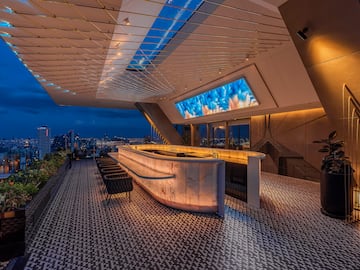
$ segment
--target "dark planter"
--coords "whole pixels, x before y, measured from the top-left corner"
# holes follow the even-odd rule
[[[321,173],[320,185],[321,211],[324,214],[331,217],[340,219],[344,219],[353,212],[353,207],[353,174],[334,174],[323,171]]]
[[[12,258],[24,255],[25,245],[25,224],[26,220],[25,215],[25,210],[15,210],[15,211],[3,213],[0,214],[0,261],[7,261]]]

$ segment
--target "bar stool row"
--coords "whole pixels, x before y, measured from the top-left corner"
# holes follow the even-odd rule
[[[128,175],[128,173],[124,170],[121,167],[116,161],[109,157],[102,157],[96,159],[97,166],[100,174],[105,185],[107,193],[107,204],[109,204],[112,195],[115,194],[127,192],[126,193],[129,197],[130,202],[130,193],[133,189],[132,177]]]

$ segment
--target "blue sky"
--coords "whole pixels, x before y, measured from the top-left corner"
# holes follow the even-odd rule
[[[94,108],[70,106],[58,106],[55,103],[28,70],[22,64],[0,37],[0,138],[32,138],[36,137],[36,128],[45,124],[50,127],[52,136],[64,134],[72,129],[82,137],[101,137],[105,134],[112,136],[137,137],[142,137],[150,135],[150,126],[146,120],[138,110],[125,110]]]

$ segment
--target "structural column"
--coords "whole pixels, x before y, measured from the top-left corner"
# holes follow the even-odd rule
[[[225,130],[225,149],[229,149],[229,126],[227,121],[226,121],[224,126]]]
[[[207,123],[209,124],[206,124],[206,129],[207,135],[206,133],[207,137],[207,147],[210,147],[210,137],[211,131],[210,133],[211,129],[211,124]]]
[[[199,125],[192,124],[190,125],[191,133],[191,146],[200,146],[200,140]]]

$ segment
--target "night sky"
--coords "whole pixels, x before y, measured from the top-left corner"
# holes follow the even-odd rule
[[[150,134],[150,126],[146,120],[138,110],[126,110],[94,108],[70,106],[57,106],[47,93],[11,50],[0,37],[0,138],[35,138],[37,135],[36,131],[37,127],[45,125],[51,129],[51,135],[53,136],[65,134],[72,129],[82,137],[103,137],[105,134],[109,136],[118,136],[134,138],[134,137],[141,138]]]

